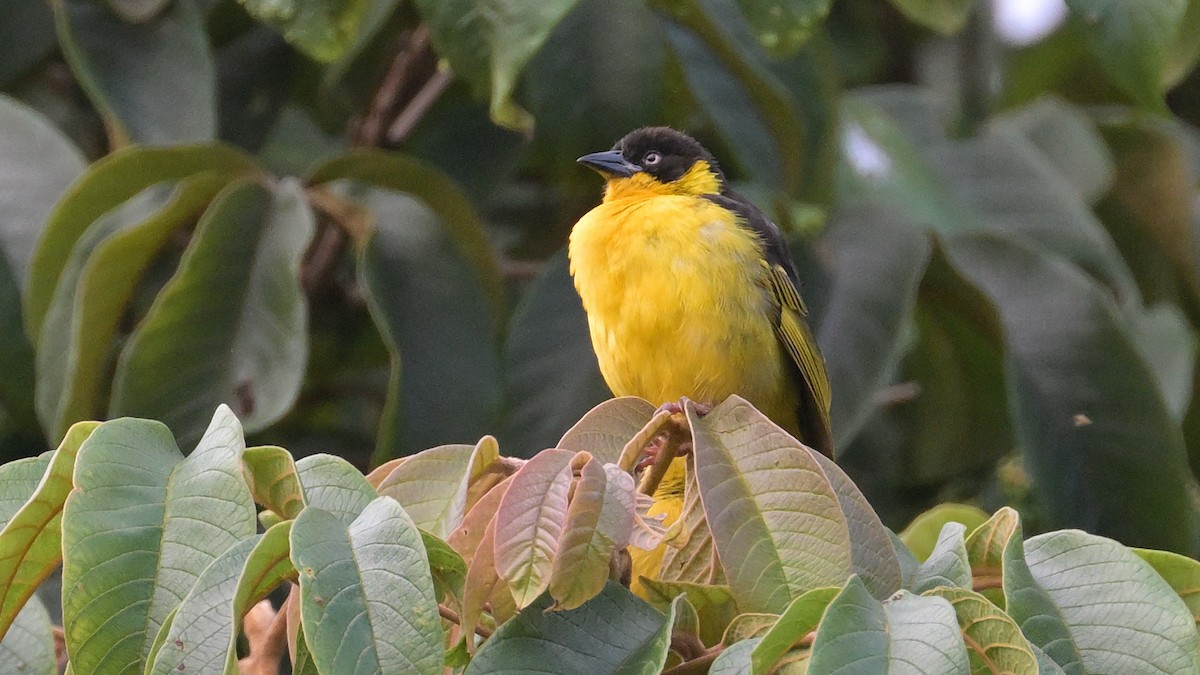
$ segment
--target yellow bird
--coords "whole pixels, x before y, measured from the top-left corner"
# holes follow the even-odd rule
[[[671,128],[652,127],[633,130],[608,151],[585,155],[577,161],[599,172],[607,180],[602,203],[583,216],[571,231],[569,249],[572,276],[588,317],[591,340],[604,378],[614,394],[638,396],[657,404],[677,402],[683,397],[713,405],[737,393],[812,448],[831,456],[833,447],[829,421],[829,387],[824,364],[805,319],[806,309],[797,290],[798,276],[781,232],[761,211],[731,189],[713,156],[694,139]],[[676,459],[657,490],[652,515],[663,514],[669,524],[679,517],[683,501],[684,462]],[[646,552],[633,548],[633,589],[643,595],[638,576],[657,577],[664,550]]]

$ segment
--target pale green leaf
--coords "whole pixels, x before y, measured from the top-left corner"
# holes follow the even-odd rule
[[[930,555],[917,570],[910,584],[910,589],[917,594],[942,586],[962,588],[972,588],[972,574],[964,539],[966,528],[962,523],[948,522],[942,528],[938,541]]]
[[[968,650],[972,674],[977,675],[989,675],[997,673],[1035,673],[1039,670],[1037,660],[1015,621],[983,596],[969,589],[942,587],[928,591],[926,595],[932,595],[946,599],[953,607]]]
[[[551,449],[540,453],[530,460],[514,475],[497,511],[495,541],[495,563],[497,575],[509,584],[518,607],[525,607],[534,601],[548,586],[553,562],[559,551],[559,541],[566,522],[568,510],[568,491],[572,482],[570,463],[575,454],[568,451]]]

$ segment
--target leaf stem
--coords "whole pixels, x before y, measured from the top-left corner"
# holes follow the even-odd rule
[[[438,608],[440,616],[445,619],[456,625],[461,626],[461,619],[458,613],[451,609],[439,603]],[[474,632],[481,637],[485,639],[492,637],[493,631],[485,626],[477,624],[474,628]]]
[[[685,661],[663,671],[662,675],[702,675],[708,672],[711,665],[724,649],[724,645],[719,644],[707,650],[699,657]]]

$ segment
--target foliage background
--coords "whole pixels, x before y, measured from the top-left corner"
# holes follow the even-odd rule
[[[562,249],[571,224],[598,200],[598,180],[573,162],[643,124],[669,124],[689,130],[714,151],[740,186],[790,232],[832,381],[839,460],[893,528],[939,500],[1018,505],[1027,532],[1077,526],[1135,545],[1197,553],[1195,468],[1200,466],[1200,411],[1193,393],[1200,285],[1197,250],[1200,98],[1200,1],[1044,3],[1059,19],[1048,34],[1024,43],[996,28],[1008,4],[957,0],[546,0],[342,0],[318,3],[217,0],[9,0],[0,11],[0,346],[3,453],[8,460],[52,448],[74,420],[131,414],[165,420],[188,449],[221,401],[231,406],[256,441],[342,455],[362,467],[424,448],[496,433],[506,454],[531,456],[607,395],[596,368]]]

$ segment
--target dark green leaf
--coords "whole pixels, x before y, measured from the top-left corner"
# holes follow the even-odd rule
[[[1082,27],[1088,49],[1101,65],[1111,83],[1143,107],[1157,111],[1166,109],[1162,100],[1164,73],[1168,51],[1174,43],[1174,37],[1184,14],[1187,0],[1142,0],[1133,4],[1122,0],[1065,0],[1074,21]]]
[[[164,144],[213,139],[216,133],[216,86],[215,69],[200,10],[194,0],[174,0],[163,13],[144,23],[126,23],[106,5],[82,0],[56,0],[55,7],[59,40],[71,69],[105,120],[111,142],[118,147],[133,143]]]
[[[899,9],[911,20],[944,35],[956,33],[962,29],[971,13],[975,8],[976,0],[892,0],[892,4]]]
[[[309,56],[319,61],[332,61],[342,56],[353,44],[358,33],[360,24],[369,4],[369,0],[324,0],[306,3],[302,0],[239,0],[248,13],[260,21],[279,30],[290,43]]]

